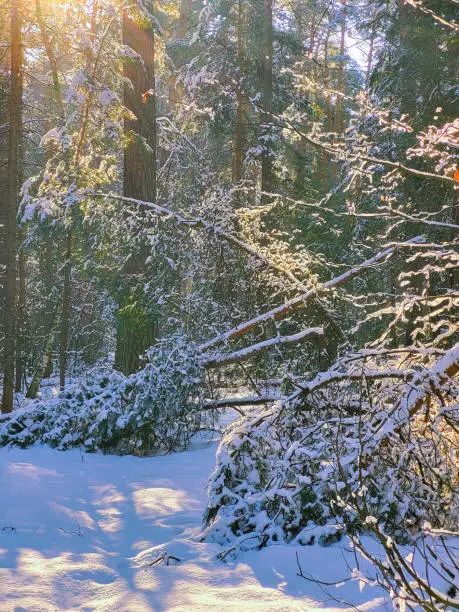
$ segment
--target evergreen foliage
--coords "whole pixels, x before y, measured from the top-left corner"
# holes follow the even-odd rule
[[[209,487],[206,536],[228,546],[232,552],[279,542],[329,543],[345,534],[363,551],[360,535],[369,532],[385,547],[386,561],[371,558],[382,583],[399,602],[431,611],[458,604],[432,589],[410,564],[400,560],[400,545],[458,529],[458,257],[457,74],[458,25],[454,3],[437,0],[292,0],[135,1],[107,0],[3,0],[0,5],[0,197],[9,207],[0,211],[0,278],[3,409],[7,414],[0,422],[0,444],[26,447],[36,443],[114,453],[154,454],[186,448],[196,433],[211,426],[218,410],[235,406],[242,414],[225,432]],[[59,389],[47,396],[42,382],[59,374]]]
[[[203,372],[195,348],[188,338],[179,334],[163,339],[147,352],[144,367],[138,372],[128,376],[110,369],[97,368],[87,373],[83,380],[61,392],[55,397],[34,400],[25,408],[14,413],[11,418],[1,423],[0,444],[26,447],[40,442],[62,450],[74,447],[80,447],[90,452],[100,451],[108,453],[145,455],[186,449],[193,435],[211,423],[211,411],[202,412]]]

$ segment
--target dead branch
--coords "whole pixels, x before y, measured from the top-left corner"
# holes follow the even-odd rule
[[[178,563],[182,560],[181,559],[173,555],[171,555],[166,551],[154,560],[147,565],[150,567],[160,564],[162,561],[165,565],[169,566],[171,560],[176,561],[174,562]]]
[[[251,406],[269,403],[285,399],[282,395],[273,394],[271,395],[242,397],[226,398],[204,403],[200,409],[212,410],[222,408],[227,408],[245,406]]]
[[[229,330],[200,345],[200,350],[204,351],[208,350],[221,343],[225,343],[234,338],[244,335],[255,327],[271,319],[276,320],[283,317],[293,309],[304,308],[311,298],[322,295],[343,284],[355,277],[364,270],[368,269],[378,263],[388,259],[395,251],[396,247],[390,247],[340,275],[328,281],[322,285],[310,289],[300,296],[292,299],[283,304],[240,324]],[[413,242],[419,241],[419,237],[410,240]]]
[[[438,391],[438,387],[457,376],[459,369],[459,344],[457,344],[451,349],[441,358],[437,362],[431,369],[429,373],[437,377],[437,384],[431,379],[428,389],[422,385],[417,387],[415,392],[418,398],[413,402],[409,402],[410,389],[406,401],[409,406],[409,417],[411,418],[417,414],[427,400]]]
[[[213,357],[203,362],[204,367],[211,368],[240,362],[252,357],[255,353],[281,345],[295,342],[299,342],[324,334],[323,329],[319,327],[304,330],[296,334],[288,336],[278,336],[234,352],[224,355]]]
[[[190,219],[182,216],[171,209],[153,203],[122,196],[118,194],[112,193],[95,192],[86,194],[95,197],[111,199],[127,202],[143,207],[159,216],[164,218],[173,219],[177,224],[182,225],[192,229],[204,230],[214,235],[219,239],[242,250],[271,270],[289,279],[294,285],[298,286],[304,290],[307,287],[292,272],[273,262],[249,245],[232,234],[224,230],[220,227],[209,223],[200,218]]]

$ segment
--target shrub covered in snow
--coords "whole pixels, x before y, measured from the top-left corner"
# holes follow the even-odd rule
[[[6,420],[0,423],[0,444],[27,447],[39,441],[59,449],[81,446],[90,451],[145,454],[186,448],[192,435],[205,425],[204,420],[210,418],[210,413],[200,411],[203,371],[198,358],[196,347],[185,336],[175,335],[159,342],[148,351],[146,365],[141,371],[128,376],[112,370],[98,371],[89,375],[80,383],[58,394],[54,399],[31,401],[26,408],[15,412]]]
[[[298,388],[285,401],[276,403],[263,411],[254,410],[230,426],[221,442],[209,488],[210,499],[206,517],[208,538],[243,549],[256,547],[275,542],[330,543],[345,532],[352,534],[377,529],[400,542],[409,542],[426,520],[436,528],[455,528],[459,520],[458,460],[459,446],[458,432],[459,410],[453,399],[458,396],[458,384],[454,377],[459,361],[459,347],[439,352],[441,357],[427,354],[412,357],[410,364],[405,354],[403,369],[399,356],[386,357],[384,369],[369,358],[369,351],[356,355]]]

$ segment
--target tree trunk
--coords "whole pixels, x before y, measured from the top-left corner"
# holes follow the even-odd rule
[[[15,391],[19,393],[22,389],[22,384],[25,372],[25,358],[24,343],[25,325],[26,303],[26,258],[22,243],[24,239],[24,231],[18,229],[17,236],[19,245],[18,264],[18,277],[19,283],[17,300],[16,321],[16,328],[15,332],[16,338],[15,367]],[[19,170],[18,171],[18,182],[21,186],[25,178],[23,169],[24,161],[24,133],[22,120],[20,126],[18,157]],[[21,100],[23,95],[23,82],[21,79]]]
[[[68,357],[68,347],[70,332],[71,292],[71,255],[72,232],[69,227],[66,232],[66,249],[62,290],[60,326],[59,355],[59,375],[61,391],[65,388],[65,380]],[[58,63],[52,43],[49,37],[42,11],[41,0],[35,0],[35,13],[43,44],[49,64],[52,80],[51,94],[57,109],[61,126],[65,123],[65,111],[62,98],[58,67]],[[42,363],[36,372],[27,393],[27,397],[35,397],[42,379],[49,367],[53,348],[52,344],[56,335],[53,327],[46,341]],[[98,1],[94,1],[91,17],[91,33],[94,37],[96,31],[96,19],[98,8]],[[65,159],[66,172],[69,172],[69,161],[66,154]],[[81,152],[78,149],[76,163]]]
[[[123,15],[123,42],[143,58],[143,66],[130,60],[126,61],[124,67],[124,75],[132,84],[132,89],[127,82],[124,89],[124,102],[127,108],[134,113],[136,119],[125,119],[125,130],[128,137],[128,142],[124,154],[124,195],[145,201],[156,201],[156,121],[155,88],[155,66],[154,32],[152,27],[145,28],[125,11]]]
[[[345,51],[346,23],[346,9],[345,0],[341,0],[343,7],[343,12],[341,18],[341,28],[340,47],[339,51],[340,59],[337,74],[337,90],[340,94],[344,92],[344,62],[343,58]],[[338,95],[337,94],[335,106],[334,127],[333,126],[334,132],[339,135],[344,132],[344,125],[343,100],[342,96]],[[337,162],[333,162],[332,167],[332,180],[335,181],[336,179],[338,168]]]
[[[61,89],[59,77],[58,64],[54,49],[48,34],[42,12],[41,4],[41,0],[35,0],[35,12],[43,43],[47,56],[49,62],[53,85],[52,86],[52,94],[57,107],[61,124],[64,124],[65,120],[65,111],[61,93]],[[96,1],[93,8],[91,26],[91,30],[95,32],[95,19],[97,8],[97,1]]]
[[[175,71],[183,65],[184,58],[180,55],[179,46],[182,44],[186,37],[192,10],[193,0],[181,0],[179,19],[178,18],[177,26],[175,31],[174,40],[176,48],[175,60],[174,65]],[[174,113],[183,95],[183,87],[176,82],[176,74],[172,73],[169,78],[168,112]]]
[[[145,25],[144,21],[136,18],[126,10],[123,14],[123,42],[143,58],[143,66],[128,59],[124,66],[124,75],[128,81],[124,89],[124,104],[137,118],[125,120],[125,130],[128,141],[124,155],[124,177],[123,190],[124,196],[155,203],[156,197],[156,149],[157,145],[155,91],[155,58],[154,31],[151,24]],[[156,334],[155,329],[146,310],[136,306],[137,300],[134,296],[134,290],[129,281],[129,277],[143,273],[147,254],[147,245],[141,244],[138,248],[138,252],[132,255],[124,272],[128,277],[118,300],[115,364],[118,369],[127,374],[137,370],[140,364],[139,356],[151,345]]]
[[[340,50],[339,49],[340,58],[337,83],[337,91],[344,94],[344,62],[343,58],[345,51],[346,23],[346,6],[344,0],[341,0],[343,7],[343,11],[341,23],[341,27]],[[338,95],[337,97],[335,109],[335,122],[334,129],[337,134],[342,134],[344,131],[344,124],[343,101],[342,97]]]
[[[26,362],[24,337],[25,331],[26,294],[26,258],[22,247],[19,254],[19,285],[17,311],[17,321],[16,360],[15,383],[15,391],[19,393],[22,389],[22,385],[25,374],[25,366]],[[19,233],[20,240],[24,239],[23,233]]]
[[[41,383],[44,378],[52,372],[52,352],[56,333],[55,316],[53,313],[53,316],[47,337],[44,346],[42,358],[38,367],[34,374],[30,385],[25,396],[30,399],[35,399],[40,388]]]
[[[17,227],[16,223],[17,207],[19,191],[19,142],[21,133],[22,113],[22,43],[21,39],[22,19],[22,11],[21,0],[12,0],[11,13],[11,52],[10,75],[9,116],[8,162],[8,194],[5,218],[6,224],[5,247],[6,276],[5,281],[5,306],[4,310],[5,322],[4,328],[3,381],[2,412],[9,413],[13,410],[14,390],[15,340],[17,263],[16,258]]]
[[[319,164],[320,168],[320,182],[322,191],[326,193],[328,189],[329,163],[329,160],[325,151],[320,152],[320,160]],[[324,56],[325,78],[325,83],[326,87],[330,87],[329,53],[329,47],[330,29],[328,26],[324,46]],[[330,99],[330,95],[326,93],[325,102],[325,111],[327,126],[327,131],[332,131],[333,127],[332,120],[332,111]]]
[[[261,119],[263,124],[267,127],[263,128],[264,135],[270,135],[270,131],[269,127],[272,121],[273,76],[273,13],[272,0],[264,0],[263,45],[264,56],[263,69],[263,111]],[[263,145],[265,151],[262,157],[261,187],[263,192],[271,192],[274,188],[274,174],[273,170],[272,145],[268,142],[264,142]],[[262,201],[267,202],[270,200],[269,196],[263,196]]]
[[[244,175],[244,169],[243,164],[247,148],[249,101],[246,96],[243,89],[244,65],[243,18],[243,0],[238,0],[237,40],[237,61],[239,80],[237,87],[237,99],[236,122],[233,141],[233,164],[232,173],[233,183],[237,184],[240,183]],[[235,205],[238,207],[240,198],[236,198]]]
[[[241,89],[237,91],[237,103],[236,122],[234,138],[233,153],[233,183],[237,184],[241,182],[244,176],[244,159],[247,152],[248,120],[250,105],[249,101]]]
[[[369,50],[367,62],[366,72],[365,79],[365,89],[368,90],[369,88],[372,69],[374,52],[374,48],[376,35],[376,27],[375,23],[373,23],[371,32]]]
[[[64,275],[62,299],[61,316],[60,342],[59,347],[59,370],[60,388],[62,391],[65,387],[65,377],[67,368],[68,356],[68,348],[70,329],[71,292],[71,267],[72,245],[72,235],[70,230],[68,230],[64,269]]]
[[[406,60],[410,52],[410,46],[416,25],[415,9],[403,0],[398,0],[399,20],[399,53],[403,60],[399,69],[400,73],[398,76],[403,84],[403,91],[400,97],[399,106],[401,112],[410,114],[412,120],[415,119],[416,111],[416,100],[418,96],[418,85],[411,72],[411,68]]]

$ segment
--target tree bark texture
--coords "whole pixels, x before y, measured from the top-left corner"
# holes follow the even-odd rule
[[[273,11],[272,0],[264,0],[263,27],[263,49],[264,53],[263,72],[263,111],[261,119],[265,127],[263,130],[265,136],[270,135],[270,131],[269,126],[272,122],[273,76]],[[273,160],[271,150],[272,146],[269,141],[262,143],[265,149],[265,153],[262,157],[262,169],[261,186],[263,192],[272,192],[274,188],[274,181]],[[269,200],[269,197],[263,196],[264,201]]]
[[[22,0],[12,0],[11,11],[10,89],[9,98],[8,177],[8,185],[5,216],[6,229],[5,234],[4,249],[6,269],[5,280],[4,331],[3,371],[4,377],[3,382],[2,413],[12,412],[14,397],[15,341],[17,266],[17,225],[16,221],[20,171],[19,164],[19,143],[22,130],[22,83],[23,79],[22,66]]]
[[[136,117],[125,119],[125,132],[128,140],[124,155],[124,177],[123,192],[124,196],[152,202],[156,201],[156,154],[157,144],[155,90],[155,51],[154,30],[150,22],[144,16],[129,14],[126,10],[123,15],[123,43],[139,56],[139,60],[127,58],[124,65],[124,75],[127,80],[124,90],[124,104]],[[155,324],[149,313],[140,305],[141,301],[135,294],[135,276],[144,273],[147,245],[141,244],[136,247],[124,271],[127,279],[119,295],[118,303],[115,360],[116,367],[126,374],[136,371],[140,365],[140,355],[152,344],[156,334]]]

